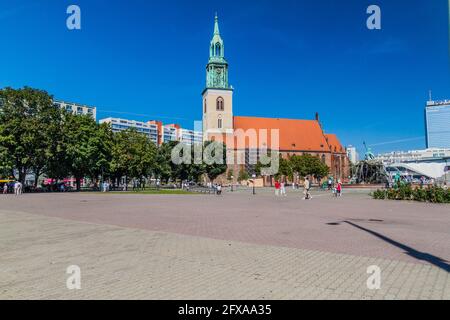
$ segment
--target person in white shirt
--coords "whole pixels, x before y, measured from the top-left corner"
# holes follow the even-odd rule
[[[287,195],[286,193],[285,182],[281,182],[281,187],[280,192],[281,196],[285,196]]]
[[[15,181],[14,186],[14,193],[16,196],[19,195],[20,182],[19,181]]]
[[[304,183],[304,197],[305,195],[304,199],[307,200],[312,198],[309,193],[310,187],[310,182],[308,177],[306,177]]]

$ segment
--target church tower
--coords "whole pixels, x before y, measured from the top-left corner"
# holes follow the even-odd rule
[[[210,46],[209,60],[206,69],[206,87],[202,93],[203,101],[203,139],[208,141],[208,133],[225,133],[233,129],[233,120],[232,103],[233,89],[229,86],[228,79],[228,64],[224,56],[224,43],[220,34],[217,13],[215,17],[214,34]]]

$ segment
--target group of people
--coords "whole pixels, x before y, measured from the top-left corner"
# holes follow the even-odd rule
[[[341,180],[338,180],[335,184],[331,178],[328,181],[328,186],[329,190],[332,190],[334,196],[339,198],[342,194],[342,184]],[[303,184],[304,192],[303,191],[304,196],[304,200],[308,200],[312,199],[312,196],[310,192],[311,186],[311,182],[310,180],[307,176],[304,180]],[[285,182],[281,182],[277,181],[275,181],[275,194],[277,197],[280,196],[284,196],[288,195],[286,193]]]
[[[23,192],[23,184],[21,182],[17,181],[16,180],[13,184],[14,193],[17,197],[17,195],[21,195]],[[3,186],[3,194],[7,194],[8,192],[9,187],[7,183],[6,182]]]
[[[286,190],[286,186],[285,182],[281,182],[277,180],[274,185],[275,189],[275,194],[277,197],[280,196],[287,196]],[[311,195],[309,191],[311,186],[310,183],[309,178],[305,178],[304,185],[303,183],[304,191],[304,199],[309,200],[307,199],[312,199]]]
[[[285,183],[283,182],[276,181],[275,184],[275,195],[278,196],[284,196],[288,195],[286,193]]]
[[[102,184],[102,190],[100,191],[105,192],[111,191],[110,190],[110,183],[108,181],[104,181]]]
[[[327,184],[328,186],[328,190],[331,190],[334,196],[336,197],[340,197],[342,194],[342,184],[341,180],[334,181],[333,178],[330,177],[328,180]]]

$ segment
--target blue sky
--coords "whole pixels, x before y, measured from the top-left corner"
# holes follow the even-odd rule
[[[97,106],[99,118],[113,116],[142,120],[160,119],[166,122],[176,122],[186,127],[193,127],[193,120],[201,120],[202,104],[201,93],[205,84],[205,71],[215,12],[219,14],[221,34],[225,42],[226,57],[230,65],[230,82],[235,89],[234,110],[235,115],[311,119],[319,112],[325,131],[338,134],[344,145],[353,144],[363,153],[362,141],[366,141],[377,152],[404,149],[424,148],[424,106],[431,88],[435,99],[450,98],[449,32],[447,0],[348,0],[344,1],[322,0],[276,0],[204,1],[171,0],[159,1],[138,0],[118,1],[96,0],[0,0],[0,86],[21,87],[25,85],[47,90],[57,98]],[[82,31],[69,31],[66,27],[66,8],[71,4],[79,4],[82,14]],[[371,31],[366,28],[366,8],[372,4],[380,5],[382,12],[382,30]]]

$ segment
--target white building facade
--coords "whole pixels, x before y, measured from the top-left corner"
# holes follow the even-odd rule
[[[356,164],[359,160],[359,156],[357,152],[356,147],[354,147],[350,145],[346,148],[347,152],[347,155],[349,159],[352,164]]]
[[[79,115],[88,115],[92,116],[93,119],[96,120],[96,107],[78,104],[77,103],[73,103],[60,100],[55,100],[54,102],[54,106],[65,110],[71,113]]]
[[[433,161],[438,161],[446,158],[450,158],[450,149],[436,148],[421,150],[403,151],[399,151],[381,154],[376,156],[376,159],[381,161],[385,164],[399,163],[408,162]]]
[[[158,145],[159,141],[158,137],[159,133],[158,126],[157,124],[152,124],[145,122],[124,119],[118,118],[108,118],[104,119],[100,119],[99,123],[106,123],[110,124],[113,132],[115,133],[129,129],[134,128],[139,132],[148,136],[151,141]]]
[[[203,139],[203,133],[201,132],[182,128],[176,124],[163,125],[161,121],[151,121],[145,122],[125,119],[117,118],[107,118],[99,120],[99,123],[107,123],[111,125],[113,132],[120,132],[134,127],[137,131],[146,135],[157,145],[158,145],[172,141],[176,141],[191,145],[198,143],[202,143]]]

